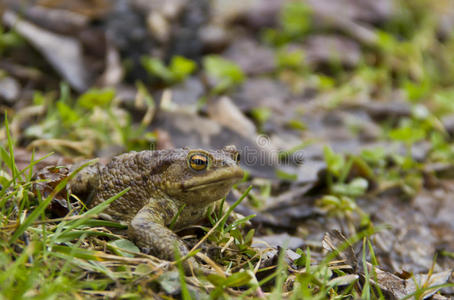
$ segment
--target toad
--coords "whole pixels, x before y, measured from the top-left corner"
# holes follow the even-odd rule
[[[234,184],[238,182],[243,176],[243,171],[239,165],[239,154],[235,146],[228,146],[218,151],[210,151],[199,149],[175,149],[137,152],[130,152],[115,157],[105,166],[98,163],[82,170],[69,184],[70,191],[79,196],[89,208],[93,207],[110,198],[129,187],[130,190],[110,204],[103,212],[102,217],[128,225],[128,237],[145,253],[149,253],[166,260],[174,260],[174,248],[176,244],[181,255],[185,256],[189,252],[183,241],[168,227],[173,221],[173,229],[178,229],[200,222],[228,193]],[[190,268],[198,268],[197,262],[191,257],[185,262],[184,266],[187,273]]]

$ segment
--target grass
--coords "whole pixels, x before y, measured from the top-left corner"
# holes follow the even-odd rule
[[[75,175],[91,161],[81,166],[62,180],[47,197],[43,198],[40,194],[31,197],[34,180],[30,171],[37,162],[32,159],[30,165],[23,170],[17,169],[14,159],[14,142],[8,132],[8,150],[0,147],[3,163],[9,168],[12,175],[8,180],[4,174],[2,181],[6,183],[1,192],[0,202],[2,206],[0,240],[0,296],[5,299],[105,297],[121,297],[129,298],[162,296],[169,290],[176,296],[188,299],[195,297],[208,297],[212,299],[236,297],[244,299],[259,298],[322,299],[350,298],[383,299],[383,294],[370,282],[374,275],[368,271],[366,249],[371,254],[371,259],[376,265],[376,259],[371,245],[367,237],[374,233],[370,223],[368,231],[360,232],[321,261],[312,260],[309,248],[305,252],[299,251],[300,256],[295,270],[285,259],[285,247],[279,252],[277,263],[267,267],[261,266],[261,261],[265,259],[264,252],[251,247],[254,230],[249,231],[244,237],[240,229],[251,217],[241,219],[229,224],[225,223],[234,208],[246,198],[252,187],[247,188],[239,199],[223,213],[223,209],[213,215],[212,224],[204,236],[191,250],[190,256],[197,255],[206,261],[218,266],[213,274],[192,279],[184,275],[181,262],[185,257],[169,263],[139,252],[135,245],[105,227],[122,227],[115,223],[94,218],[113,201],[122,195],[126,190],[95,207],[75,215],[72,211],[66,216],[58,219],[50,219],[45,212],[46,207]],[[366,191],[348,183],[340,192],[335,186],[346,182],[350,168],[357,164],[365,163],[356,158],[345,158],[326,150],[327,160],[330,171],[331,197],[350,197],[348,201],[354,201],[354,196],[361,195]],[[363,240],[362,264],[364,268],[364,282],[358,289],[359,277],[353,277],[338,267],[337,255],[348,249],[353,243]],[[226,251],[220,251],[216,263],[197,252],[202,243],[210,243]],[[349,211],[340,201],[334,210],[338,213]],[[172,273],[176,264],[179,281],[172,280]],[[430,287],[422,286],[414,295],[421,295]],[[9,128],[7,118],[4,127]]]
[[[103,226],[120,226],[111,222],[99,220],[94,218],[113,201],[122,195],[126,190],[93,208],[74,215],[72,211],[66,216],[58,219],[50,219],[44,210],[72,178],[91,161],[79,167],[62,180],[47,197],[43,198],[39,194],[31,198],[34,180],[29,171],[38,161],[32,161],[25,170],[18,170],[15,166],[13,140],[8,133],[8,151],[1,147],[3,163],[11,168],[12,177],[2,190],[0,201],[3,203],[1,216],[0,295],[3,299],[48,299],[96,297],[153,297],[161,295],[173,285],[177,295],[185,299],[204,295],[213,299],[235,297],[245,298],[266,297],[274,299],[282,294],[298,300],[300,294],[323,298],[332,293],[342,295],[335,283],[328,284],[332,274],[329,267],[331,263],[328,259],[318,266],[313,266],[309,251],[305,257],[305,270],[288,272],[289,267],[284,258],[286,251],[279,251],[277,265],[262,268],[260,264],[264,253],[250,247],[254,231],[250,231],[246,236],[242,236],[240,229],[251,217],[240,219],[230,224],[226,223],[228,217],[236,206],[245,199],[252,187],[249,187],[235,203],[223,213],[218,212],[212,220],[213,224],[204,236],[191,250],[190,255],[197,255],[197,249],[202,243],[209,241],[220,247],[224,245],[225,253],[221,253],[221,265],[214,274],[197,278],[195,282],[184,275],[181,263],[184,257],[170,264],[148,255],[139,252],[136,246]],[[178,271],[179,282],[168,279],[175,263]],[[294,290],[284,287],[291,283],[297,286]],[[234,262],[221,266],[232,257]],[[230,275],[229,268],[237,270]],[[7,119],[4,127],[9,128]]]
[[[92,89],[81,95],[74,96],[67,85],[61,84],[59,92],[35,92],[33,104],[45,111],[19,136],[12,136],[11,131],[22,126],[11,126],[6,115],[0,148],[1,167],[0,180],[0,299],[121,298],[234,298],[343,299],[347,298],[384,299],[386,294],[375,286],[377,276],[374,267],[380,267],[370,237],[378,230],[369,217],[356,203],[359,198],[370,197],[396,187],[403,202],[425,188],[425,166],[431,163],[454,164],[453,140],[441,122],[443,117],[454,112],[454,58],[454,35],[440,37],[435,20],[439,3],[426,0],[410,1],[397,1],[399,14],[373,31],[377,38],[374,44],[362,45],[362,56],[357,66],[345,70],[336,61],[325,70],[306,65],[303,51],[287,49],[293,44],[303,42],[308,35],[316,32],[312,25],[311,12],[304,3],[292,2],[284,8],[280,17],[281,27],[261,31],[261,42],[269,45],[274,52],[277,67],[271,78],[287,84],[296,95],[308,87],[327,97],[318,102],[322,110],[335,110],[364,97],[379,101],[390,99],[397,93],[411,106],[411,114],[398,120],[376,121],[381,131],[379,141],[400,143],[405,151],[397,153],[379,147],[362,151],[359,155],[336,153],[327,146],[323,153],[327,170],[322,192],[316,204],[329,217],[344,221],[354,234],[334,251],[320,258],[309,247],[297,250],[298,259],[290,263],[283,248],[269,260],[266,251],[252,247],[255,230],[243,230],[251,216],[232,222],[227,222],[236,205],[246,198],[260,208],[273,191],[270,182],[264,183],[258,196],[254,194],[256,186],[244,189],[241,197],[230,208],[213,212],[210,226],[201,228],[205,235],[194,242],[189,255],[170,263],[140,252],[137,247],[114,229],[125,229],[121,224],[95,219],[97,215],[120,194],[90,210],[70,211],[65,217],[52,219],[46,208],[65,189],[65,185],[83,166],[67,176],[47,195],[34,194],[33,186],[38,183],[32,176],[33,170],[45,157],[38,160],[32,159],[27,167],[19,169],[15,160],[15,146],[24,140],[33,141],[30,146],[44,146],[66,157],[93,156],[96,149],[120,144],[125,151],[149,149],[155,145],[156,134],[147,130],[156,107],[152,97],[142,83],[136,83],[138,94],[135,101],[146,113],[141,121],[134,123],[126,110],[121,110],[114,89]],[[207,96],[230,93],[248,79],[238,65],[218,55],[207,55],[197,63],[184,57],[174,56],[167,65],[152,57],[142,57],[143,67],[153,79],[167,86],[178,83],[194,74],[207,76],[213,81]],[[196,256],[214,270],[212,275],[193,278],[185,276],[181,262],[189,256]],[[25,43],[17,34],[0,29],[0,54],[7,54]],[[266,107],[255,107],[249,112],[261,131],[266,131],[273,119],[273,111]],[[338,259],[338,254],[350,250],[353,243],[362,243],[357,273],[345,267],[349,262]],[[422,142],[429,142],[428,155],[424,161],[416,161],[411,152]],[[308,127],[297,117],[286,125],[303,134]],[[279,155],[282,159],[305,147],[307,140]],[[406,298],[420,298],[430,287],[424,284]],[[285,173],[280,173],[280,178],[288,182],[295,178]],[[17,111],[12,123],[22,118],[21,111]],[[205,102],[200,101],[199,109],[204,113]],[[445,251],[445,257],[454,256]],[[453,287],[450,283],[441,287]]]

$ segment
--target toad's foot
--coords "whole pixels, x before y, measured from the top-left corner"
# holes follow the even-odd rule
[[[144,206],[129,224],[128,233],[130,237],[143,252],[152,254],[162,259],[171,260],[171,261],[176,260],[175,249],[177,249],[181,258],[190,253],[183,241],[172,231],[164,225],[164,221],[152,213],[152,209],[148,206]],[[183,261],[183,267],[186,274],[191,275],[192,273],[201,274],[208,274],[213,273],[207,268],[202,266],[196,261],[194,257],[190,257]]]

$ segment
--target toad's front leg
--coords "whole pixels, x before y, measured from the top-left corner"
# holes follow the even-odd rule
[[[129,225],[128,232],[130,237],[143,252],[152,254],[160,258],[168,260],[175,260],[174,250],[176,246],[182,257],[188,254],[189,252],[183,241],[172,231],[165,226],[166,221],[162,215],[152,204],[143,207],[131,221]],[[190,274],[192,269],[196,271],[200,270],[199,265],[193,257],[189,257],[183,264],[186,273]]]

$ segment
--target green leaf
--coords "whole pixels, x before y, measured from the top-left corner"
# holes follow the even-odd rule
[[[98,89],[94,88],[89,90],[83,94],[78,98],[77,103],[82,107],[88,109],[92,109],[95,107],[107,107],[111,102],[115,96],[115,90],[110,88],[104,89]]]
[[[303,131],[307,129],[307,125],[302,121],[297,119],[292,119],[287,122],[287,126],[293,129]]]
[[[364,195],[367,190],[369,185],[367,180],[363,178],[356,178],[347,184],[335,184],[332,188],[333,193],[340,195],[350,196],[353,197],[357,197],[363,195]]]
[[[222,276],[215,274],[208,274],[207,278],[209,282],[211,282],[214,286],[218,287],[222,287],[224,282],[225,282],[226,278]]]
[[[324,195],[320,200],[323,206],[332,206],[336,207],[340,205],[341,201],[339,197],[331,195]]]
[[[65,126],[71,125],[73,124],[80,119],[80,117],[78,113],[65,103],[60,101],[56,103],[58,112],[61,120]]]
[[[46,97],[39,91],[35,91],[33,94],[33,104],[36,105],[44,105],[46,101]]]
[[[18,47],[24,44],[25,44],[25,40],[18,33],[14,31],[4,32],[4,30],[2,26],[0,26],[0,54],[1,54],[6,50]]]
[[[134,273],[140,276],[143,276],[151,274],[155,272],[155,267],[145,263],[141,264],[140,264],[135,268]],[[178,272],[170,271],[165,273],[164,272],[163,276],[166,274],[176,273],[178,277]]]
[[[215,78],[218,82],[215,88],[215,92],[223,92],[228,89],[240,83],[244,80],[245,76],[243,72],[240,67],[233,62],[216,55],[210,55],[204,57],[203,61],[203,65],[205,70],[209,76]]]
[[[173,78],[173,75],[171,71],[164,64],[161,60],[155,58],[143,56],[141,60],[142,64],[147,72],[151,75],[155,76],[167,82],[171,82]]]
[[[322,90],[329,90],[335,87],[336,83],[335,79],[326,75],[323,75],[319,74],[317,75],[313,75],[314,79],[316,79],[318,88]]]
[[[134,257],[134,255],[127,252],[141,253],[140,252],[140,250],[135,244],[128,240],[124,239],[117,239],[119,240],[112,241],[108,243],[110,245],[115,247],[111,247],[112,251],[116,252],[114,253],[125,257]],[[129,252],[122,251],[120,250],[125,250]]]
[[[229,287],[238,287],[243,286],[249,283],[251,279],[252,279],[250,274],[246,271],[242,271],[244,272],[238,272],[233,274],[226,279],[223,283],[224,286]]]
[[[252,117],[256,120],[259,125],[262,125],[266,123],[271,116],[272,112],[271,111],[268,107],[259,107],[252,109],[251,112]]]
[[[395,50],[398,44],[398,42],[394,36],[384,31],[380,30],[376,30],[376,36],[378,37],[377,42],[378,46],[383,50],[386,52],[391,53]]]
[[[385,162],[386,156],[386,152],[384,148],[382,147],[376,147],[372,149],[363,149],[360,155],[366,162],[378,165],[384,164]]]
[[[288,181],[294,181],[298,179],[298,175],[296,174],[294,174],[288,173],[282,170],[276,169],[276,176],[280,179]]]
[[[249,247],[252,243],[255,232],[255,229],[250,229],[244,239],[244,244],[248,245]]]
[[[169,68],[173,75],[173,79],[179,81],[183,80],[195,70],[197,66],[195,62],[191,60],[181,56],[174,56],[171,61]]]
[[[243,272],[237,272],[226,278],[223,277],[215,274],[210,274],[206,277],[211,283],[217,287],[223,287],[221,288],[232,287],[238,287],[246,285],[250,282],[252,278],[250,274],[246,271],[241,271]]]
[[[403,90],[406,92],[408,99],[413,101],[425,98],[431,92],[432,86],[431,81],[427,79],[421,82],[415,82],[408,80],[404,82],[403,86]]]
[[[167,67],[161,60],[154,58],[144,56],[146,57],[142,57],[142,64],[147,72],[151,75],[155,76],[161,79],[167,83],[172,83],[184,80],[187,76],[194,72],[197,66],[195,62],[191,60],[181,56],[174,56],[170,63]]]
[[[438,106],[437,112],[438,110],[440,114],[446,114],[454,112],[454,100],[453,102],[454,96],[454,89],[450,89],[446,90],[440,91],[434,94],[434,104]]]
[[[306,3],[298,1],[293,1],[285,4],[282,10],[281,17],[281,22],[284,32],[288,35],[293,38],[301,38],[310,30],[312,21],[311,18],[311,9]]]
[[[303,250],[299,248],[296,251],[297,254],[301,256],[295,260],[294,259],[294,264],[299,267],[304,267],[306,264],[307,257]]]
[[[416,128],[408,126],[404,126],[396,129],[391,130],[389,134],[389,137],[394,140],[403,142],[407,144],[412,144],[425,138],[426,134],[424,130],[420,128]]]
[[[304,56],[303,51],[299,50],[292,50],[292,51],[285,49],[281,50],[276,53],[276,61],[279,68],[284,69],[290,69],[299,70],[303,66],[304,60]]]
[[[323,150],[324,154],[324,158],[327,165],[328,171],[337,176],[340,176],[346,164],[345,159],[342,155],[334,153],[334,152],[329,146],[325,146]]]
[[[164,273],[157,279],[160,285],[164,291],[170,295],[174,295],[178,293],[181,289],[181,286],[179,278],[179,273],[176,271],[169,271]]]

